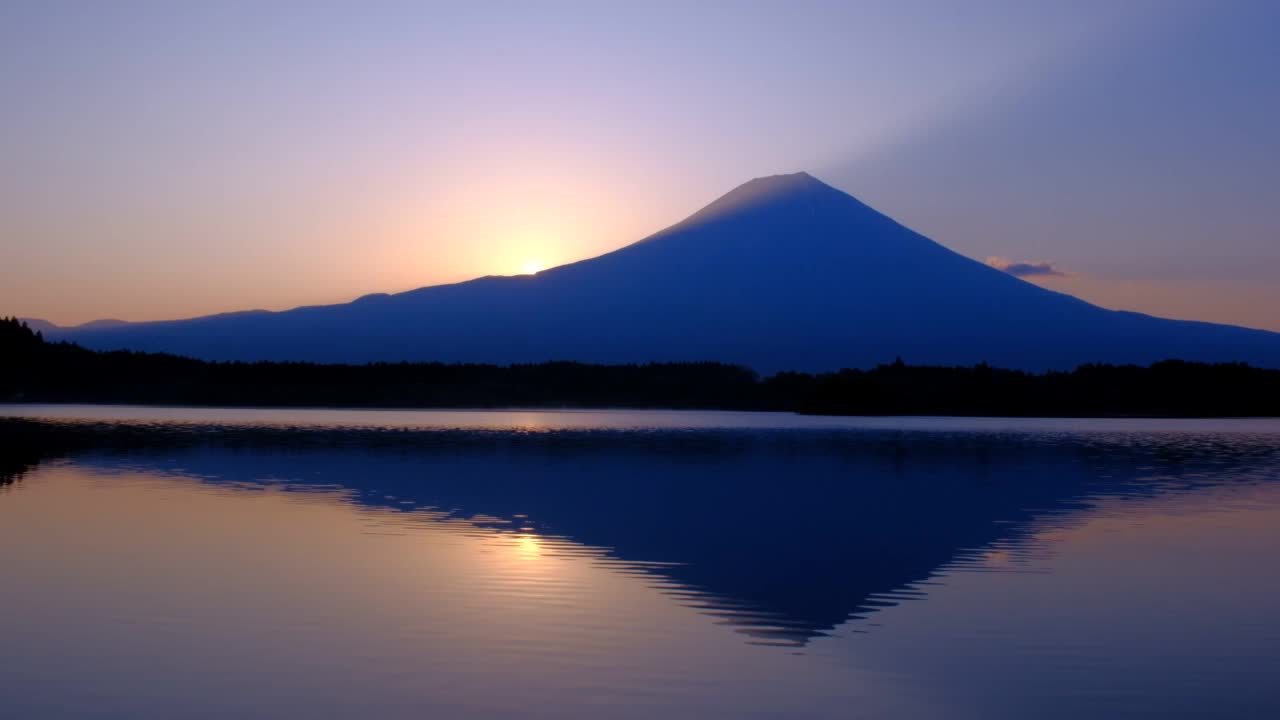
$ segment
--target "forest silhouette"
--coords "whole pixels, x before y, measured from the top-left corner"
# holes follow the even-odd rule
[[[512,407],[639,408],[757,410],[856,415],[1085,416],[1223,417],[1280,415],[1280,370],[1257,368],[1241,363],[1201,363],[1167,360],[1147,366],[1088,364],[1069,372],[1033,373],[979,365],[964,367],[916,366],[899,359],[870,369],[848,369],[827,373],[781,372],[763,377],[747,367],[716,362],[688,362],[606,365],[561,361],[528,364],[415,363],[325,364],[293,362],[211,362],[167,354],[124,351],[93,351],[68,342],[49,342],[19,319],[0,319],[0,401],[242,406],[460,408]]]

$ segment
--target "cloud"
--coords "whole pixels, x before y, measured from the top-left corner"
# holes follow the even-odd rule
[[[990,256],[985,261],[987,265],[1017,277],[1066,277],[1068,273],[1055,267],[1052,263],[1044,262],[1013,261],[1005,258]]]

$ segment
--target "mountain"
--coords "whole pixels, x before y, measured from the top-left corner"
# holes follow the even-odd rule
[[[868,366],[900,356],[915,364],[989,364],[1026,369],[1069,368],[1086,362],[1147,363],[1168,358],[1243,362],[1280,368],[1280,334],[1216,324],[1170,320],[1106,309],[1031,284],[949,250],[805,173],[758,178],[738,187],[680,223],[614,252],[527,276],[491,277],[392,294],[369,295],[346,304],[297,308],[283,312],[249,311],[184,320],[56,330],[50,335],[96,348],[164,351],[217,360],[303,360],[329,362],[428,360],[508,363],[563,359],[608,363],[677,360],[716,360],[746,364],[762,372]]]
[[[98,319],[74,326],[60,326],[46,320],[37,318],[19,318],[33,330],[47,333],[73,330],[96,329],[126,325],[131,324],[126,321],[117,319]]]
[[[65,329],[49,321],[37,318],[19,318],[19,320],[26,323],[30,329],[47,335],[51,333],[55,333]]]

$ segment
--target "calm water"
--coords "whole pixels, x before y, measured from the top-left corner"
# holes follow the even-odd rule
[[[1280,717],[1280,421],[1204,421],[807,418],[757,413],[326,411],[0,406],[0,718],[885,718]]]

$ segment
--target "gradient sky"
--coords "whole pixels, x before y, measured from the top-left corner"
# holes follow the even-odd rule
[[[0,312],[70,324],[101,318],[162,319],[249,308],[282,309],[556,264],[606,252],[670,225],[750,177],[805,169],[969,257],[1050,265],[1032,280],[1110,307],[1280,329],[1280,3],[1269,0],[742,2],[431,3],[427,2],[8,2],[0,9]]]

